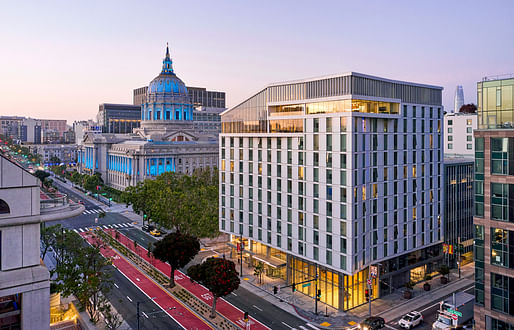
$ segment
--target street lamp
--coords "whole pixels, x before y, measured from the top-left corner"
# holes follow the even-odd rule
[[[158,297],[153,297],[149,299],[151,300],[143,301],[137,301],[136,303],[136,307],[137,325],[137,330],[140,330],[140,304],[143,303],[147,303],[147,302],[155,300]]]

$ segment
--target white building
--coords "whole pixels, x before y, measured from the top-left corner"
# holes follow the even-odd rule
[[[232,247],[242,238],[245,244],[244,262],[252,264],[263,262],[268,276],[283,278],[289,285],[314,278],[318,274],[322,301],[337,308],[345,310],[364,304],[369,265],[379,265],[380,287],[376,278],[372,282],[374,297],[389,293],[391,288],[402,286],[409,280],[421,281],[425,274],[434,272],[441,257],[442,227],[441,223],[442,151],[442,87],[403,82],[354,73],[339,75],[270,85],[240,104],[222,113],[222,132],[220,139],[220,230],[232,235]],[[296,289],[312,297],[316,294],[313,282],[310,286],[297,285]]]
[[[75,144],[80,145],[81,145],[86,134],[86,133],[90,132],[93,133],[100,134],[102,131],[101,127],[96,125],[94,121],[90,120],[86,120],[88,121],[75,121],[73,124],[73,128],[72,128],[75,134]]]
[[[193,113],[193,105],[186,86],[174,71],[167,47],[161,73],[151,81],[147,89],[141,109],[141,128],[135,128],[132,134],[117,134],[107,133],[101,134],[87,133],[83,140],[83,145],[79,147],[78,160],[78,170],[82,173],[100,173],[105,183],[114,188],[123,190],[127,187],[149,178],[153,178],[166,172],[192,173],[195,168],[216,167],[218,163],[218,139],[217,132],[209,133],[195,131]]]
[[[49,272],[40,259],[40,226],[42,222],[67,218],[81,214],[85,210],[81,204],[70,208],[65,198],[57,200],[48,199],[40,202],[40,195],[39,180],[17,165],[0,155],[0,324],[7,329],[49,329],[50,319],[50,307],[49,303],[50,291]]]
[[[444,151],[445,155],[464,155],[474,157],[474,143],[473,132],[477,127],[477,113],[448,113],[444,115],[444,125],[445,129],[444,140]]]

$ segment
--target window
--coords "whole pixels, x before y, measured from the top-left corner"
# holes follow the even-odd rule
[[[491,264],[508,268],[514,268],[511,261],[514,256],[511,255],[514,248],[514,234],[512,231],[506,230],[499,228],[491,228]]]
[[[10,209],[8,205],[4,200],[0,199],[0,214],[8,214],[10,213]]]
[[[514,330],[514,324],[510,324],[506,322],[493,318],[487,315],[486,316],[486,325],[487,329],[496,330]]]
[[[448,133],[453,133],[453,131],[452,127],[448,127]]]
[[[467,151],[468,150],[472,150],[472,144],[466,144]]]
[[[467,119],[466,123],[468,124],[466,125],[472,125],[472,119]]]
[[[473,132],[473,128],[471,127],[467,127],[466,131],[467,129],[467,133],[472,133]]]
[[[453,124],[453,120],[448,120],[448,126],[451,126]]]
[[[470,135],[467,136],[467,141],[470,141],[468,142],[472,141],[472,136]]]
[[[453,144],[452,143],[448,143],[448,149],[453,149]]]
[[[514,145],[514,138],[491,138],[491,171],[493,174],[508,175],[514,175],[514,167],[512,163],[514,162],[514,152],[511,151]]]
[[[510,290],[514,290],[514,278],[498,274],[491,273],[491,309],[507,314],[514,315],[514,301],[512,304],[510,301]]]
[[[453,136],[451,135],[448,136],[448,141],[453,141]]]

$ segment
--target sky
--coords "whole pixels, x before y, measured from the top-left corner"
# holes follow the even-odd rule
[[[15,115],[46,119],[66,119],[70,125],[74,120],[95,119],[100,103],[132,103],[133,89],[147,85],[160,71],[167,41],[169,42],[175,73],[188,85],[226,92],[228,108],[236,105],[271,83],[353,71],[393,79],[443,86],[443,104],[447,111],[453,109],[453,98],[456,85],[463,85],[465,103],[476,103],[476,83],[484,77],[514,72],[514,1],[363,1],[222,1],[93,1],[0,1],[0,115]]]

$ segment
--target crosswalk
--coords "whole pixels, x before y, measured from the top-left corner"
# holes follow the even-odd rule
[[[102,209],[93,209],[89,210],[85,210],[82,214],[96,214],[104,212]]]
[[[130,223],[119,223],[117,224],[104,224],[106,225],[101,224],[85,227],[73,229],[76,233],[79,233],[86,232],[92,229],[100,227],[100,228],[107,229],[117,229],[132,228],[134,224]]]

